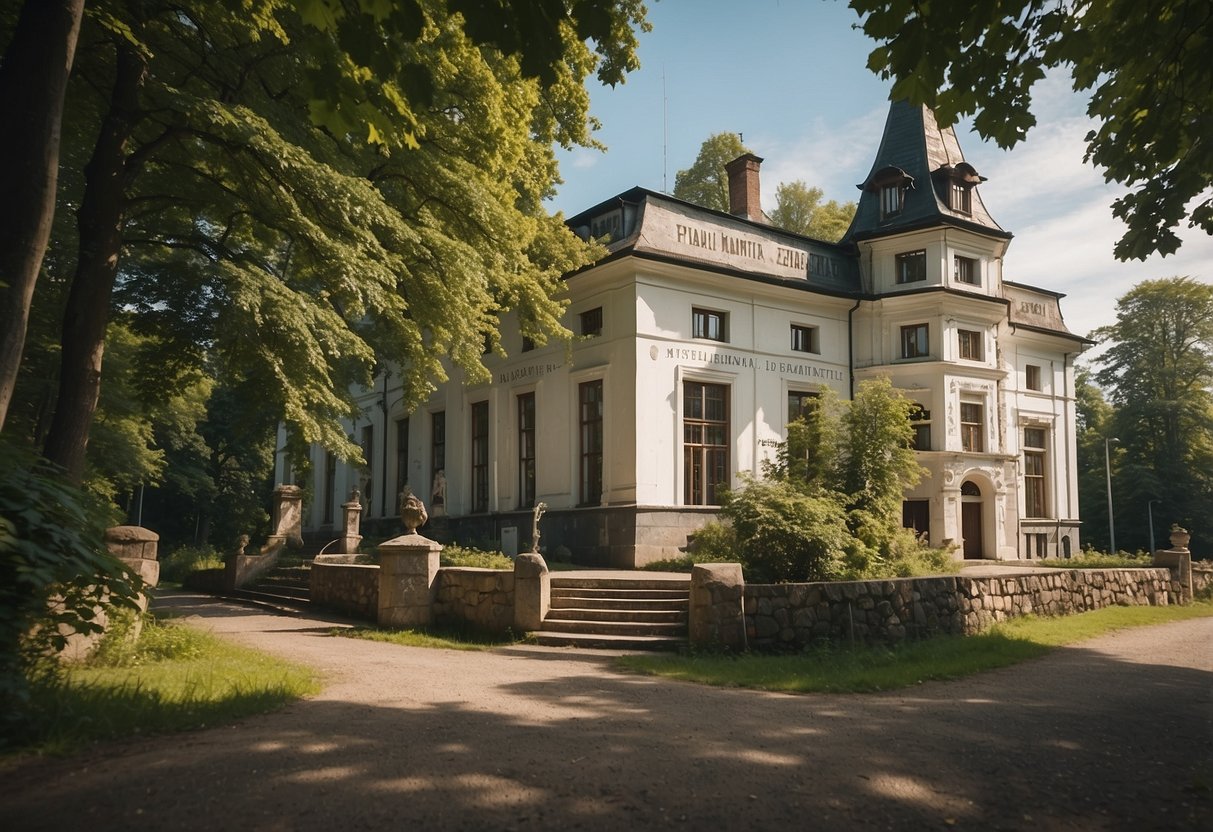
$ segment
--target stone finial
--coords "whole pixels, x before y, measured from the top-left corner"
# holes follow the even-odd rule
[[[401,492],[400,506],[399,506],[402,523],[407,534],[416,534],[416,529],[427,523],[428,515],[425,505],[408,487]]]
[[[1190,540],[1190,534],[1188,530],[1176,524],[1171,526],[1170,535],[1170,539],[1173,549],[1186,551]]]
[[[240,555],[245,554],[250,542],[250,536],[247,534],[241,534],[237,541],[235,554]]]

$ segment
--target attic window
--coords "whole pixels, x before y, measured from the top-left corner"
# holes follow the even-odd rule
[[[872,174],[867,181],[859,186],[859,188],[879,195],[881,220],[899,215],[904,206],[905,192],[914,187],[914,179],[900,168],[888,166]]]
[[[953,210],[961,213],[972,214],[971,203],[971,189],[964,184],[953,181],[950,193],[950,206]]]
[[[902,208],[903,190],[899,185],[891,184],[882,187],[880,193],[881,203],[880,201],[882,217],[887,217],[899,214]]]
[[[961,162],[955,165],[943,165],[933,173],[941,197],[946,196],[948,208],[957,213],[972,214],[972,191],[974,187],[987,179],[978,174],[974,168],[966,162]]]

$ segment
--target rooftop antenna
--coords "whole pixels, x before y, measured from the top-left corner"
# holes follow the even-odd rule
[[[662,193],[669,193],[668,186],[668,165],[667,161],[668,149],[668,99],[666,93],[666,83],[665,68],[663,63],[662,77],[663,93],[663,182]]]

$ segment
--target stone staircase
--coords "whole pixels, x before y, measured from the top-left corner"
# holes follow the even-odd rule
[[[543,645],[622,649],[675,650],[685,647],[687,640],[690,587],[689,576],[634,573],[629,575],[562,576],[558,573],[551,576],[551,605],[541,630],[532,635],[534,642]]]
[[[245,599],[293,609],[307,608],[310,603],[310,578],[311,560],[304,560],[297,562],[278,565],[261,576],[254,582],[231,593],[233,597]]]

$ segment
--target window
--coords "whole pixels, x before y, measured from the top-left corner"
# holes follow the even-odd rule
[[[974,285],[980,285],[980,264],[977,259],[956,255],[954,258],[954,280],[958,282]]]
[[[1041,370],[1041,366],[1030,364],[1025,366],[1026,386],[1027,390],[1042,391]]]
[[[1047,517],[1046,490],[1045,474],[1046,432],[1045,428],[1025,428],[1023,441],[1024,451],[1024,471],[1025,517],[1040,518]]]
[[[409,418],[396,419],[396,494],[399,495],[408,485],[409,423]]]
[[[579,384],[580,462],[580,482],[579,505],[597,505],[601,504],[603,485],[603,381],[600,379]]]
[[[959,356],[961,359],[977,361],[982,360],[983,347],[983,337],[982,332],[958,329],[959,349]]]
[[[961,438],[962,450],[970,452],[984,452],[984,430],[983,405],[975,403],[962,402],[960,406]]]
[[[372,424],[362,427],[361,453],[364,461],[362,486],[363,494],[368,516],[373,505],[373,498],[374,469],[373,462],[374,440],[374,429]]]
[[[964,185],[954,181],[951,185],[950,192],[951,200],[950,207],[955,211],[968,214],[971,214],[971,189]]]
[[[431,507],[445,505],[445,425],[445,411],[440,411],[431,414]]]
[[[692,309],[692,338],[708,339],[723,342],[727,341],[727,313],[700,309]]]
[[[522,340],[521,352],[527,352],[535,350],[535,343],[533,339],[523,335]]]
[[[901,357],[905,359],[923,357],[929,355],[928,325],[924,323],[901,327]]]
[[[583,337],[593,337],[601,335],[603,324],[603,320],[602,307],[597,307],[580,313],[580,332]]]
[[[788,391],[788,423],[792,422],[799,418],[807,417],[810,409],[816,406],[820,394],[800,391]]]
[[[324,503],[323,516],[323,523],[330,526],[334,520],[336,465],[336,456],[332,453],[326,453],[323,498]]]
[[[919,535],[928,535],[930,522],[929,500],[904,500],[903,505],[903,510],[902,527],[912,529]]]
[[[794,351],[810,353],[820,353],[817,327],[791,324],[791,349]]]
[[[921,451],[931,451],[931,412],[923,408],[921,404],[917,404],[915,410],[910,413],[910,420],[913,431],[910,448]]]
[[[896,283],[901,284],[924,281],[926,280],[926,250],[896,254]]]
[[[718,491],[729,484],[729,451],[728,386],[684,381],[684,502],[689,505],[719,505]]]
[[[901,212],[902,207],[903,191],[900,184],[890,184],[880,188],[881,212],[882,218],[893,216]]]
[[[518,396],[518,436],[519,458],[519,508],[528,508],[533,506],[535,502],[536,464],[536,424],[535,397],[534,393],[527,393]]]
[[[471,469],[472,481],[472,512],[484,512],[488,510],[489,476],[489,405],[486,401],[471,404],[471,417],[472,465]]]

